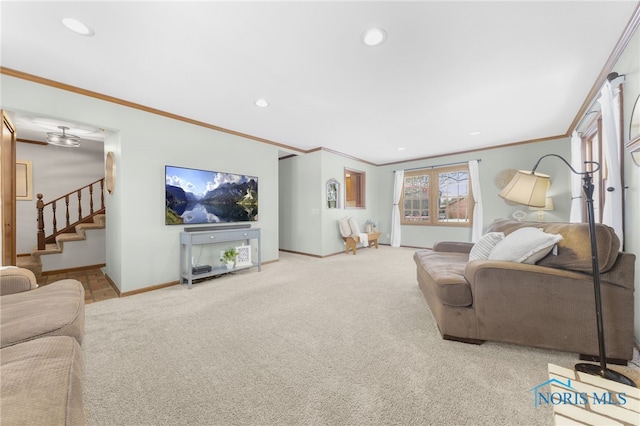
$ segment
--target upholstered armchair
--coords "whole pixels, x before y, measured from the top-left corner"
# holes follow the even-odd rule
[[[0,296],[17,293],[34,289],[38,287],[36,278],[32,271],[27,269],[10,266],[0,268]]]
[[[0,270],[0,307],[2,314],[0,318],[0,347],[10,346],[22,342],[50,335],[67,335],[76,339],[81,344],[84,333],[84,287],[79,281],[72,279],[65,279],[43,286],[38,286],[34,274],[29,270],[23,268],[5,267]]]
[[[0,373],[1,380],[0,395],[2,401],[2,424],[42,424],[83,425],[87,423],[84,408],[83,362],[81,344],[84,332],[84,287],[78,280],[67,279],[41,286],[37,284],[34,274],[27,269],[12,267],[2,267],[0,271]]]

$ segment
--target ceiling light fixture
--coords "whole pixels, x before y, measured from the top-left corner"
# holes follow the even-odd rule
[[[255,105],[261,108],[264,108],[269,106],[269,103],[264,99],[258,99],[255,101]]]
[[[379,28],[374,28],[367,29],[364,33],[362,39],[364,43],[368,46],[376,46],[382,44],[386,39],[387,35],[385,31]]]
[[[56,132],[47,132],[47,141],[49,144],[67,147],[80,147],[80,137],[70,134],[66,134],[66,130],[70,128],[63,126],[58,126],[62,131],[62,133]]]
[[[71,18],[63,18],[62,21],[63,25],[70,30],[78,34],[85,36],[91,36],[95,35],[95,31],[83,23],[78,20]]]

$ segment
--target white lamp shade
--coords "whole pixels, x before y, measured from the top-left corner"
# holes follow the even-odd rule
[[[550,184],[550,180],[548,175],[537,173],[533,173],[530,171],[519,170],[509,183],[500,191],[499,196],[509,201],[520,204],[534,207],[543,208],[546,206],[546,194]]]

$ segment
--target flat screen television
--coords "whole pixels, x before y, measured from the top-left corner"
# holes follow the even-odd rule
[[[257,177],[221,172],[203,170],[165,165],[165,204],[166,210],[165,225],[203,224],[226,223],[258,221],[258,181]]]

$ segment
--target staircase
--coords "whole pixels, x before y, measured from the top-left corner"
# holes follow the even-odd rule
[[[86,231],[94,229],[104,229],[106,222],[104,199],[104,178],[71,192],[45,204],[42,200],[43,194],[38,194],[37,208],[38,212],[37,247],[32,251],[30,256],[21,256],[17,258],[17,266],[26,268],[32,271],[38,279],[42,277],[42,263],[41,256],[46,255],[63,253],[65,242],[82,241],[87,239]],[[99,184],[100,200],[100,208],[94,211],[94,188],[95,184]],[[61,230],[57,230],[57,217],[60,213],[64,215],[65,225]],[[44,215],[51,219],[50,234],[46,236]],[[71,223],[70,205],[77,209],[77,220]],[[62,212],[57,212],[56,203],[63,201],[66,209]],[[88,204],[89,215],[83,215],[83,206]],[[83,200],[83,193],[86,198]]]

